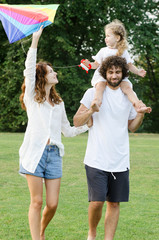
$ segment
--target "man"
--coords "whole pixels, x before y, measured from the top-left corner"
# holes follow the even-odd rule
[[[88,211],[89,219],[89,225],[88,240],[95,240],[96,236],[96,229],[102,214],[102,209],[105,201],[107,201],[107,206],[105,218],[105,240],[112,240],[114,237],[119,217],[119,206],[120,202],[127,202],[129,198],[129,170],[130,166],[129,161],[129,144],[128,129],[133,132],[137,131],[143,120],[145,112],[151,111],[151,108],[143,107],[136,112],[126,95],[124,95],[120,88],[120,83],[128,74],[128,67],[125,59],[117,56],[112,56],[105,59],[100,68],[100,73],[107,81],[107,85],[103,94],[103,100],[100,109],[93,101],[95,92],[95,88],[88,89],[81,100],[81,104],[74,118],[74,125],[79,126],[84,124],[89,121],[93,121],[93,126],[90,128],[89,133],[87,147],[84,161],[87,175],[89,207]]]

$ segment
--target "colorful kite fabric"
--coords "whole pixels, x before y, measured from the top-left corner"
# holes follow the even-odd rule
[[[56,12],[57,9],[59,5],[58,4],[42,5],[16,5],[0,4],[0,19],[1,21],[8,38],[10,43],[16,42],[17,41],[31,34],[39,29],[42,24],[45,27],[53,23]]]

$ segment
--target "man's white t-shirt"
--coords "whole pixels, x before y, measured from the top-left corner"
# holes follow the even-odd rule
[[[128,99],[126,95],[124,95],[120,88],[113,90],[107,86],[103,94],[103,99],[101,107],[99,112],[96,112],[92,115],[93,119],[93,126],[89,130],[87,146],[84,162],[87,165],[91,167],[110,172],[121,172],[125,171],[130,168],[129,157],[129,147],[128,124],[128,120],[131,120],[135,118],[137,114],[131,103]],[[95,93],[95,88],[89,88],[86,92],[80,102],[89,109]]]
[[[101,64],[106,58],[111,56],[115,56],[118,50],[116,49],[112,49],[108,47],[104,47],[100,49],[98,53],[94,56],[91,57],[96,61],[101,65]],[[95,71],[93,77],[91,81],[92,86],[95,86],[98,82],[103,81],[105,82],[106,80],[100,75],[99,71],[100,65]],[[130,56],[127,50],[125,50],[121,56],[122,57],[126,59],[127,64],[132,63],[133,63],[133,61]],[[130,82],[129,83],[132,88],[132,83],[127,79],[129,78],[124,78],[123,82],[124,81]]]

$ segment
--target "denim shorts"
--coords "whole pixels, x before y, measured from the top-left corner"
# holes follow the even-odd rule
[[[22,165],[20,165],[20,168],[19,173],[22,174],[27,174],[43,178],[48,179],[52,179],[61,178],[62,176],[62,158],[59,153],[59,148],[55,145],[46,145],[42,156],[40,160],[34,173],[29,172],[22,167]]]
[[[122,172],[108,172],[104,171],[85,165],[88,187],[88,201],[100,201],[105,202],[103,201],[116,202],[128,202],[129,198],[129,170]]]

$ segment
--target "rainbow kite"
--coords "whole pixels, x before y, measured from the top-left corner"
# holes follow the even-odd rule
[[[8,38],[10,43],[16,42],[17,41],[31,34],[39,29],[42,24],[45,27],[53,23],[56,12],[57,9],[59,5],[58,4],[42,5],[16,5],[0,4],[0,19],[1,21]]]

